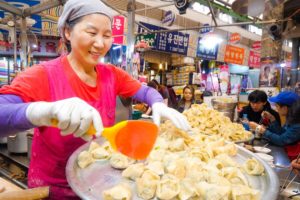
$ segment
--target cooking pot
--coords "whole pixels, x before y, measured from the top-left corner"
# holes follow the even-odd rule
[[[32,132],[32,130],[26,130],[28,131],[23,131],[18,133],[14,135],[8,136],[7,143],[8,152],[11,153],[27,153],[28,149],[27,145],[27,134],[30,132]]]

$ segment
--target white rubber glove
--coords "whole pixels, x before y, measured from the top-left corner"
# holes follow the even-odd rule
[[[177,110],[170,108],[163,103],[161,102],[157,102],[152,105],[152,115],[154,123],[159,126],[160,125],[161,117],[165,117],[172,121],[172,122],[176,127],[185,131],[187,131],[191,130],[191,128],[188,121],[187,122],[187,118],[179,112]]]
[[[38,126],[54,126],[51,123],[51,119],[57,119],[58,123],[57,127],[61,130],[61,134],[65,136],[73,133],[75,137],[81,137],[86,140],[90,140],[92,137],[86,134],[85,133],[93,123],[93,125],[96,131],[96,137],[100,136],[103,130],[102,120],[98,111],[87,103],[79,98],[75,97],[71,98],[54,102],[37,102],[31,103],[28,107],[26,111],[26,117],[33,125]]]

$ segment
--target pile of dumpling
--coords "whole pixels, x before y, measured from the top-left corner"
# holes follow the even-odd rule
[[[208,108],[206,104],[193,104],[190,109],[183,112],[183,113],[187,118],[195,133],[203,133],[211,135],[218,135],[224,138],[229,141],[243,141],[248,140],[252,136],[251,132],[245,130],[241,124],[231,122],[231,120],[220,112],[214,109]],[[167,129],[171,126],[170,122],[164,124],[163,128]]]
[[[157,140],[153,149],[146,161],[135,161],[119,153],[113,151],[109,148],[107,143],[95,148],[96,144],[91,144],[90,148],[83,154],[90,154],[91,160],[104,159],[108,159],[113,168],[123,169],[122,174],[125,180],[113,187],[103,192],[103,200],[127,200],[132,199],[133,194],[137,195],[140,199],[185,200],[228,200],[232,199],[237,200],[253,200],[260,199],[260,192],[250,187],[246,174],[259,176],[264,174],[264,168],[255,158],[249,159],[241,165],[234,161],[232,157],[237,154],[237,146],[233,143],[225,144],[224,139],[216,136],[198,135],[194,135],[190,136],[186,133],[173,127],[167,131],[161,133]]]

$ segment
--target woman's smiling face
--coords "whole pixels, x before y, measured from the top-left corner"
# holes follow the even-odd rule
[[[112,30],[111,25],[112,27],[111,21],[108,17],[102,14],[91,14],[83,17],[71,28],[66,28],[65,33],[65,37],[70,43],[72,48],[71,52],[70,52],[77,61],[85,66],[89,67],[93,67],[99,62],[100,58],[104,57],[111,47],[113,38],[112,37]]]

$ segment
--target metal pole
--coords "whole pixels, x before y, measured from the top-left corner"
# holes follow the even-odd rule
[[[213,8],[211,4],[210,0],[207,0],[211,14],[212,14],[212,18],[214,22],[215,26],[218,26],[215,15]]]
[[[21,20],[21,26],[20,39],[21,47],[22,51],[20,55],[21,56],[21,60],[23,65],[21,65],[27,67],[27,45],[28,47],[27,37],[26,28],[27,30],[26,23],[26,18],[22,17]]]
[[[127,44],[126,59],[127,61],[126,70],[129,74],[133,75],[133,71],[132,68],[133,64],[134,46],[135,41],[134,40],[134,30],[135,12],[135,0],[128,0],[127,10],[128,12],[127,21],[128,19],[128,30],[126,40],[127,38]]]
[[[17,69],[18,71],[17,60],[17,37],[16,22],[16,17],[14,14],[14,38],[15,36],[14,41],[13,47],[14,55],[14,65],[13,63],[14,69],[14,73],[15,73]]]

